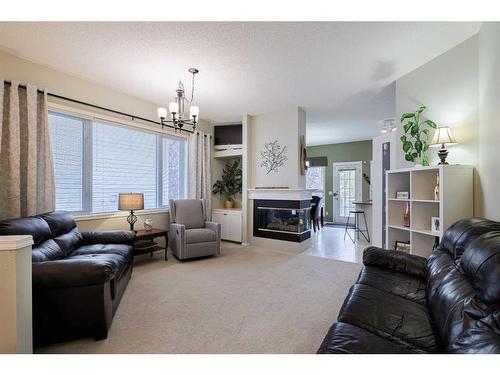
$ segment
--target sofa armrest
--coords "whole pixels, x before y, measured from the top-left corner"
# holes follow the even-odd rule
[[[221,233],[221,224],[219,223],[209,221],[205,221],[205,227],[212,230],[216,233],[217,237],[217,239],[220,239]]]
[[[33,287],[41,289],[46,288],[58,288],[77,287],[91,285],[102,284],[112,279],[113,275],[113,271],[112,267],[104,262],[94,259],[73,259],[68,258],[60,260],[35,263],[32,264],[32,275]]]
[[[381,249],[381,248],[370,246],[365,249],[363,255],[363,262],[365,266],[376,266],[390,270],[422,278],[425,278],[425,272],[426,258],[398,251]]]
[[[82,245],[103,244],[122,244],[133,245],[136,237],[135,232],[131,231],[93,231],[91,232],[82,232]]]

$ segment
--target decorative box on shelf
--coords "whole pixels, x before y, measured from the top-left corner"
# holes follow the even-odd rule
[[[465,165],[438,165],[434,166],[406,168],[386,171],[386,249],[396,249],[396,243],[409,243],[410,253],[426,257],[430,255],[435,243],[440,240],[447,228],[457,220],[473,216],[473,167]],[[409,205],[409,226],[405,226],[405,213]],[[403,199],[399,192],[409,192],[408,197]]]

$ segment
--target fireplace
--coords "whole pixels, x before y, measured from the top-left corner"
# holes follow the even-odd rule
[[[302,242],[310,237],[310,200],[254,200],[254,213],[253,217],[254,221],[254,236],[296,242]]]

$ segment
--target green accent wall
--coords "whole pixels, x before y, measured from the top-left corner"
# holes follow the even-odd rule
[[[370,161],[372,158],[372,140],[364,141],[324,145],[307,147],[307,157],[311,157],[326,156],[328,160],[328,166],[326,169],[326,184],[325,211],[329,214],[325,216],[327,221],[332,221],[333,212],[333,196],[327,194],[329,191],[333,191],[333,163],[338,162],[363,161],[363,172],[370,176]],[[363,192],[363,200],[369,200],[369,186],[363,178],[362,188]]]

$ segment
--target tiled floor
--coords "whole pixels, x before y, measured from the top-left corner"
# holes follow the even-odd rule
[[[344,241],[344,229],[335,227],[325,227],[320,230],[315,232],[311,231],[311,247],[305,251],[305,254],[321,257],[345,261],[361,263],[363,251],[370,244],[363,239],[363,238],[353,243],[347,235]]]

